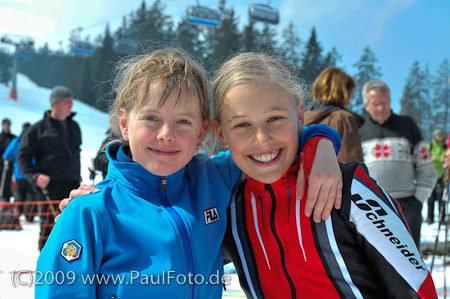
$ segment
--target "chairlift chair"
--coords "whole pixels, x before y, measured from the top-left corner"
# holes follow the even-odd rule
[[[86,55],[92,55],[94,54],[94,50],[93,46],[89,43],[88,42],[76,41],[78,42],[74,42],[72,47],[71,52],[74,53]]]
[[[220,21],[220,15],[216,10],[206,7],[198,5],[194,6],[188,6],[186,9],[187,22],[189,23],[200,24],[206,26],[216,27],[219,25]]]
[[[251,3],[248,8],[248,14],[250,19],[256,21],[258,21],[271,24],[276,25],[279,23],[279,13],[277,8],[265,4]]]
[[[14,55],[15,58],[18,59],[25,60],[29,61],[33,59],[34,52],[30,49],[23,48],[19,48]]]

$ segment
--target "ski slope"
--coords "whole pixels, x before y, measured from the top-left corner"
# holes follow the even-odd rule
[[[39,223],[25,224],[22,231],[0,231],[0,299],[34,298],[34,285],[18,285],[19,281],[13,275],[14,271],[29,270],[34,271],[39,253],[37,246],[39,234]],[[49,97],[51,90],[39,87],[23,75],[18,74],[18,101],[9,99],[9,90],[6,86],[0,85],[0,120],[7,116],[12,122],[12,133],[19,135],[24,122],[34,123],[43,118],[44,112],[50,108]],[[91,165],[91,161],[106,136],[105,133],[109,126],[107,114],[97,110],[75,99],[74,102],[73,111],[78,112],[74,119],[79,123],[82,133],[82,143],[81,160],[82,176],[85,183],[89,183],[89,172],[87,167]],[[443,298],[444,282],[443,261],[442,257],[437,257],[432,275],[440,298]],[[434,243],[438,224],[428,225],[424,223],[422,227],[422,244]],[[245,297],[239,287],[236,274],[232,274],[231,284],[227,287],[229,291],[224,293],[224,297]],[[18,278],[24,283],[31,281],[27,271]],[[429,268],[431,262],[431,256],[424,259]],[[444,229],[441,229],[440,240],[444,240]],[[233,272],[233,268],[227,266],[226,270]],[[426,215],[426,206],[424,204],[423,215]],[[96,179],[97,183],[101,178],[100,173]],[[447,278],[450,274],[450,270],[446,270]],[[13,280],[16,280],[16,286],[14,286]]]

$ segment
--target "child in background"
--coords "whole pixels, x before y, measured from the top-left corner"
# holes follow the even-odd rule
[[[57,222],[38,260],[36,275],[36,298],[58,298],[70,296],[84,298],[165,298],[220,298],[222,293],[223,261],[220,247],[226,227],[226,211],[233,187],[242,175],[229,156],[225,155],[209,159],[204,155],[193,155],[197,148],[201,146],[209,126],[208,84],[203,69],[182,51],[175,49],[163,49],[144,56],[134,58],[124,64],[117,82],[117,97],[113,110],[118,115],[121,132],[125,140],[121,143],[114,142],[107,147],[107,155],[110,162],[106,180],[99,184],[100,191],[77,199],[67,207]],[[324,185],[327,192],[335,194],[337,178],[328,179]],[[59,283],[51,283],[47,276],[58,274]]]
[[[304,215],[305,202],[295,198],[296,188],[295,184],[299,166],[297,152],[299,144],[295,137],[303,122],[302,88],[282,65],[273,58],[262,54],[243,53],[222,64],[214,82],[214,124],[222,145],[229,149],[234,162],[246,175],[230,203],[227,230],[223,245],[224,258],[234,263],[242,287],[249,298],[437,298],[432,278],[415,245],[397,202],[393,199],[370,177],[364,164],[355,162],[340,164],[343,177],[342,206],[341,210],[333,210],[328,220],[316,223]],[[314,144],[316,136],[306,144],[300,157],[304,162],[304,170],[307,174],[315,155]]]

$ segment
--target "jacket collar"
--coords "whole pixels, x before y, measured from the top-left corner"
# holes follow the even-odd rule
[[[376,124],[381,125],[387,124],[391,121],[392,121],[393,117],[394,119],[396,115],[395,114],[392,110],[391,108],[391,113],[387,120],[385,122],[381,123],[378,122],[373,119],[370,115],[369,113],[368,115],[368,119],[372,122]]]
[[[49,120],[47,121],[51,121],[53,120],[57,121],[57,120],[51,117],[51,110],[46,110],[48,111],[45,111],[44,115],[44,119]],[[66,120],[72,120],[72,119],[76,114],[76,112],[72,112],[71,115],[70,115],[64,120],[68,121]]]
[[[299,169],[299,163],[295,162],[285,173],[280,179],[275,182],[270,184],[266,184],[249,177],[246,174],[245,176],[247,180],[247,185],[251,191],[255,194],[264,194],[266,191],[266,186],[271,186],[273,190],[283,190],[291,186],[296,184],[297,177]]]
[[[125,152],[122,144],[115,142],[107,146],[106,150],[106,154],[109,161],[107,178],[115,179],[124,184],[129,188],[140,194],[148,194],[148,192],[156,192],[160,190],[161,182],[161,176],[158,176],[151,173],[139,164],[133,161]],[[174,174],[167,176],[168,193],[178,189],[182,186],[184,179],[185,166]]]
[[[324,104],[322,99],[315,99],[317,100],[313,100],[306,108],[305,106],[305,111],[314,110],[322,112],[330,112],[334,110],[340,109],[344,109],[345,108],[332,104]]]

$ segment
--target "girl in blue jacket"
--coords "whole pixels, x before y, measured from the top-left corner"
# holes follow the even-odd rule
[[[203,69],[182,51],[175,49],[163,49],[144,56],[134,58],[122,64],[117,81],[117,97],[113,109],[119,117],[119,125],[124,141],[110,144],[107,149],[107,156],[110,162],[106,179],[99,185],[100,191],[77,199],[68,206],[57,222],[38,260],[35,284],[36,298],[163,298],[221,298],[223,282],[223,264],[220,246],[226,227],[226,211],[233,188],[242,174],[228,155],[223,155],[210,159],[203,155],[194,155],[207,133],[209,125],[208,83]],[[303,134],[302,139],[318,134],[309,130]],[[318,128],[319,135],[323,135],[322,129]]]

